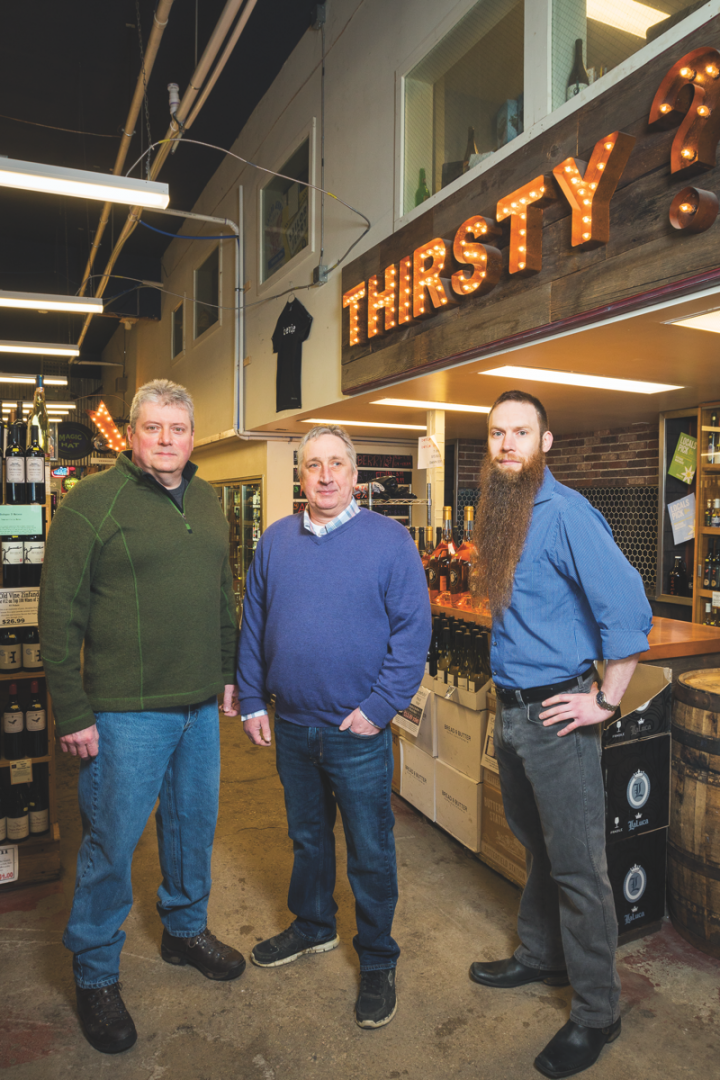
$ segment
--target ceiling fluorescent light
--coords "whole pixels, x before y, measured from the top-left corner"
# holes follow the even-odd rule
[[[169,205],[169,189],[167,184],[37,163],[20,161],[0,156],[0,186],[40,192],[93,199],[108,202],[162,209]]]
[[[489,413],[491,407],[485,406],[418,400],[393,398],[387,398],[371,402],[371,404],[376,405],[396,406],[421,409],[465,412],[478,413]]]
[[[675,320],[670,320],[669,324],[718,333],[720,333],[720,309],[709,311]]]
[[[668,13],[654,8],[648,5],[630,0],[587,0],[587,18],[597,21],[642,38],[646,38],[648,28],[668,18]]]
[[[13,375],[0,373],[0,384],[5,383],[35,385],[37,377],[29,375]],[[51,385],[66,386],[68,382],[67,377],[51,376],[43,376],[43,381],[46,386]]]
[[[52,343],[17,341],[0,341],[0,352],[54,356],[72,357],[80,355],[80,351],[77,346]]]
[[[478,374],[541,382],[554,383],[562,385],[650,394],[680,389],[682,386],[634,380],[621,379],[570,372],[511,366],[504,367],[478,372]]]
[[[0,290],[0,307],[20,309],[27,309],[41,312],[50,311],[57,311],[102,314],[103,310],[103,299],[92,298],[81,296],[65,296],[53,294],[18,292]]]
[[[389,428],[407,430],[426,431],[426,425],[408,425],[402,424],[374,422],[359,420],[344,420],[321,418],[303,419],[301,422],[307,424],[348,426],[357,426],[373,428]]]

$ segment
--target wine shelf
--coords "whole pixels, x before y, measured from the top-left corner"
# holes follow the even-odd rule
[[[45,678],[44,669],[40,669],[36,671],[26,671],[22,670],[17,672],[4,673],[0,673],[0,681],[22,681],[36,679],[40,679]]]

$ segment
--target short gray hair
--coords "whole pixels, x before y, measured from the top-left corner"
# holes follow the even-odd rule
[[[139,414],[144,404],[151,402],[167,406],[185,408],[188,412],[192,430],[194,430],[194,406],[192,397],[186,388],[167,379],[155,379],[141,386],[135,394],[130,408],[129,427],[134,433]]]
[[[297,454],[297,463],[298,473],[302,470],[304,463],[305,450],[308,443],[324,435],[333,435],[340,439],[345,445],[353,470],[357,471],[357,457],[355,447],[346,431],[341,427],[334,425],[318,425],[309,430],[299,443]]]

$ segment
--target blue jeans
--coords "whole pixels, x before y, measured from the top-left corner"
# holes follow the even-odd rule
[[[617,922],[605,851],[605,800],[601,768],[601,725],[580,728],[560,738],[557,733],[568,721],[545,728],[539,718],[543,705],[498,704],[494,737],[504,806],[509,826],[526,849],[528,879],[520,903],[517,932],[522,942],[514,955],[522,964],[543,969],[567,969],[573,992],[571,1020],[589,1027],[606,1027],[619,1017],[620,984],[614,960],[617,941]],[[587,692],[594,680],[592,675],[573,692]]]
[[[346,840],[348,877],[355,897],[357,933],[353,940],[362,971],[395,968],[400,950],[390,934],[398,895],[391,792],[393,766],[390,728],[368,738],[335,728],[299,726],[276,717],[275,728],[278,770],[284,789],[289,835],[293,842],[294,860],[288,899],[297,931],[310,941],[319,942],[335,935],[337,906],[333,898],[336,876],[334,825],[339,806]]]
[[[141,712],[98,713],[99,755],[81,762],[78,795],[84,832],[78,856],[74,901],[63,942],[74,954],[73,968],[77,984],[84,988],[108,986],[118,981],[120,956],[126,934],[120,929],[132,906],[131,862],[136,847],[158,797],[156,822],[162,879],[157,907],[164,926],[175,937],[193,937],[205,928],[211,880],[211,855],[218,808],[220,764],[218,706],[215,697],[197,705]]]

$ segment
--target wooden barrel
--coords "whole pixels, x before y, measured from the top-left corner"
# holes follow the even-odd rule
[[[671,805],[668,851],[668,905],[671,918],[676,930],[695,947],[720,959],[720,668],[686,672],[680,675],[674,689]]]

